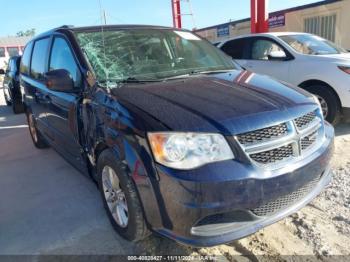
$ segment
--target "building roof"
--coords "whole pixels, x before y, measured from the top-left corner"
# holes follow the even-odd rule
[[[302,10],[319,6],[330,4],[337,2],[344,1],[342,0],[324,0],[322,1],[295,7],[277,11],[273,12],[270,13],[270,16],[273,16],[285,13],[287,13]],[[195,30],[195,32],[205,31],[210,29],[214,29],[221,26],[234,25],[241,23],[250,21],[250,18],[244,18],[246,19],[235,20],[237,21],[232,21],[225,23],[207,27]]]
[[[15,37],[12,36],[8,37],[0,37],[0,47],[15,46],[25,46],[26,44],[32,37]]]

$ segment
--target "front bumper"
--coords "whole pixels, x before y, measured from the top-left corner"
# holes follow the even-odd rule
[[[331,181],[331,173],[329,165],[333,149],[334,130],[330,125],[325,126],[326,138],[320,148],[312,154],[294,164],[275,171],[262,171],[257,169],[250,164],[233,161],[220,162],[194,170],[184,171],[175,171],[161,166],[157,167],[159,176],[158,195],[157,199],[161,219],[161,226],[157,227],[153,226],[153,230],[180,243],[193,246],[212,246],[232,241],[249,235],[268,225],[274,223],[295,212],[307,204],[322,191],[325,186]],[[258,216],[251,211],[256,208],[275,200],[282,196],[292,194],[317,178],[317,182],[307,194],[290,205],[269,215]],[[200,223],[217,214],[231,214],[230,220],[204,224]]]

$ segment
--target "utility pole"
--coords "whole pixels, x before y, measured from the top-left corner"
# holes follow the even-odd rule
[[[261,33],[268,32],[269,28],[269,24],[268,21],[269,17],[268,8],[268,0],[251,0],[251,33]]]
[[[181,13],[180,0],[171,0],[172,8],[173,22],[173,26],[176,28],[182,28]]]

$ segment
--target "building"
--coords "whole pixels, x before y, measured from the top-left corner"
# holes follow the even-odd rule
[[[32,37],[0,37],[0,68],[5,68],[8,60],[11,56],[22,55],[23,50],[25,45],[31,38]]]
[[[314,3],[274,12],[269,14],[269,26],[271,32],[283,31],[304,32],[315,34],[334,42],[345,48],[350,49],[350,0],[326,0]],[[212,42],[217,42],[236,36],[250,33],[250,18],[243,19],[196,30],[196,33]]]

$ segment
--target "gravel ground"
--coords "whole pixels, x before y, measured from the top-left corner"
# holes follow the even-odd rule
[[[299,259],[318,260],[338,260],[349,261],[350,257],[350,157],[350,124],[344,123],[336,127],[336,148],[332,163],[334,173],[333,180],[329,187],[312,202],[297,213],[246,238],[227,244],[211,248],[202,248],[198,249],[181,246],[157,237],[152,237],[141,244],[145,254],[171,254],[192,255],[196,256],[203,255],[217,255],[220,260],[225,261],[298,261]],[[348,257],[335,255],[347,255]]]

